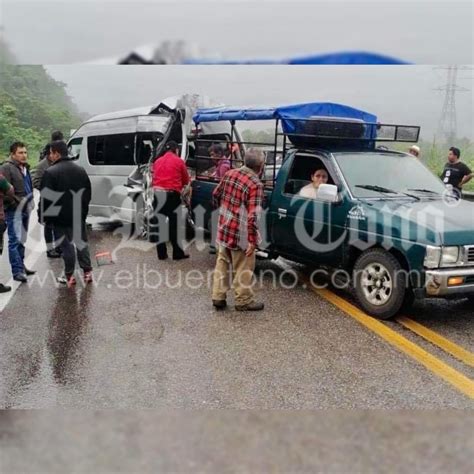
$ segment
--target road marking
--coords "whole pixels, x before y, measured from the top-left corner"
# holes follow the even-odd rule
[[[430,342],[469,366],[474,367],[474,354],[461,347],[432,330],[409,318],[403,316],[396,318],[396,321],[406,328],[412,331],[426,340]]]
[[[429,370],[456,388],[461,392],[470,398],[474,400],[474,381],[462,374],[409,340],[376,319],[368,315],[355,306],[326,289],[318,289],[310,285],[312,291],[333,304],[360,323],[372,331],[392,345],[424,366]]]

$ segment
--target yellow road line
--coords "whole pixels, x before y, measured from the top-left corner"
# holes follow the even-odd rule
[[[470,398],[474,400],[474,381],[454,369],[442,361],[379,321],[369,316],[359,309],[350,303],[326,289],[317,289],[309,285],[313,291],[342,310],[347,314],[372,331],[395,347],[409,356],[424,366],[429,370],[456,388],[461,392]]]
[[[396,321],[405,327],[453,356],[468,365],[474,368],[474,354],[461,347],[432,330],[409,318],[403,316],[396,318]]]

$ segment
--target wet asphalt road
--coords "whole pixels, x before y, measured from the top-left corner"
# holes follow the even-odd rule
[[[192,279],[193,288],[176,288],[190,269],[212,270],[215,256],[191,248],[191,260],[157,262],[155,250],[142,240],[124,246],[115,253],[115,264],[95,267],[96,285],[72,289],[56,288],[51,275],[61,273],[62,261],[49,261],[42,255],[35,264],[38,275],[29,286],[22,284],[0,315],[0,408],[41,408],[50,410],[0,410],[0,472],[66,472],[128,472],[314,472],[318,470],[342,472],[470,472],[474,452],[472,400],[316,294],[294,282],[290,274],[282,274],[289,263],[260,261],[257,268],[264,284],[258,296],[267,304],[264,313],[237,313],[232,308],[219,313],[212,309],[208,287]],[[417,303],[410,316],[468,350],[474,350],[472,308],[466,301],[438,302]],[[474,371],[394,322],[385,323],[472,379]],[[92,253],[116,250],[122,240],[115,233],[96,229],[91,234]],[[272,284],[272,270],[288,288]],[[169,285],[158,284],[161,277]]]
[[[2,313],[0,320],[1,343],[0,364],[1,369],[0,404],[4,408],[224,408],[269,409],[360,408],[473,408],[472,400],[387,343],[317,295],[301,286],[285,289],[266,276],[259,297],[266,303],[266,311],[258,313],[218,312],[212,309],[207,285],[199,286],[197,280],[190,280],[194,288],[176,288],[190,269],[212,270],[214,256],[192,249],[192,258],[186,261],[157,262],[155,250],[143,241],[137,241],[134,248],[123,248],[116,253],[116,264],[96,268],[96,286],[78,287],[74,290],[54,287],[51,271],[60,274],[62,262],[40,258],[36,265],[38,276],[30,286],[22,285]],[[472,309],[466,300],[457,302],[432,302],[417,304],[414,313],[419,320],[472,352],[474,345]],[[92,253],[114,250],[121,240],[111,232],[94,231],[92,235]],[[387,323],[471,378],[474,372],[393,323]],[[276,262],[259,262],[259,273],[271,271],[280,276],[283,270]],[[282,280],[285,287],[293,284],[293,279],[285,275]],[[49,276],[43,287],[38,281]],[[169,283],[159,285],[159,278]]]

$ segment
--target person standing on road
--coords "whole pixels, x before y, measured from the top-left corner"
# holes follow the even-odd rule
[[[55,236],[58,240],[65,266],[64,277],[58,277],[57,281],[70,287],[77,283],[74,275],[76,263],[76,252],[78,262],[83,272],[84,283],[92,283],[92,268],[88,242],[86,222],[91,198],[91,182],[85,170],[68,157],[68,148],[64,141],[51,142],[49,158],[53,165],[45,170],[40,187],[41,196],[40,209],[41,220],[52,227]]]
[[[245,155],[245,165],[239,168],[228,171],[213,192],[213,199],[214,207],[219,208],[219,218],[216,242],[218,246],[218,251],[212,290],[212,303],[215,308],[222,309],[227,306],[226,299],[230,287],[229,276],[233,274],[233,286],[235,290],[235,309],[239,311],[256,311],[264,309],[264,303],[255,301],[255,295],[252,287],[255,267],[255,252],[260,240],[258,228],[258,219],[261,211],[264,194],[263,185],[259,178],[264,166],[265,158],[263,151],[252,147]]]
[[[61,251],[55,245],[55,240],[56,242],[52,225],[45,223],[44,226],[44,237],[46,244],[47,249],[46,253],[48,258],[61,258]],[[50,167],[52,163],[49,156],[50,150],[50,143],[43,150],[46,154],[46,158],[41,160],[37,166],[34,171],[33,180],[33,187],[39,190],[41,185],[42,178],[46,170]]]
[[[165,237],[169,237],[173,251],[173,260],[179,260],[189,258],[189,255],[184,253],[182,243],[178,241],[178,228],[179,224],[178,215],[181,205],[181,193],[186,185],[191,181],[185,164],[178,154],[180,149],[176,142],[170,141],[166,146],[164,154],[154,161],[152,170],[153,178],[154,200],[154,214],[152,220],[153,227],[158,226],[159,236],[159,240],[157,244],[157,254],[159,260],[164,260],[168,258],[166,242]],[[163,235],[166,228],[165,221],[168,217],[168,235]]]
[[[4,233],[6,229],[5,217],[3,200],[5,196],[13,198],[14,194],[14,190],[13,188],[3,175],[0,175],[0,255],[2,255],[3,251]],[[3,293],[11,291],[11,287],[0,283],[0,293]]]
[[[51,135],[51,141],[47,144],[45,146],[41,152],[40,153],[39,159],[40,163],[44,159],[49,157],[49,151],[50,143],[54,141],[64,141],[64,136],[62,132],[60,131],[53,131]]]
[[[27,281],[27,276],[35,274],[35,271],[27,269],[24,264],[26,242],[30,216],[32,210],[34,206],[33,195],[33,188],[31,176],[29,170],[27,149],[24,143],[17,141],[10,146],[10,157],[1,168],[0,172],[14,188],[14,196],[4,198],[6,222],[9,242],[8,244],[9,254],[9,259],[12,271],[13,279],[23,283]]]
[[[448,155],[448,161],[445,165],[441,178],[446,185],[451,185],[458,198],[462,196],[462,187],[473,178],[474,174],[468,166],[460,160],[461,153],[459,149],[455,147],[450,147]]]

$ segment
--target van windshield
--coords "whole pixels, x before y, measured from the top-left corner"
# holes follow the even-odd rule
[[[446,189],[440,179],[421,163],[419,159],[410,155],[379,152],[368,152],[346,153],[334,153],[337,161],[354,197],[360,198],[387,197],[396,197],[400,195],[414,194],[428,197],[442,195]]]

